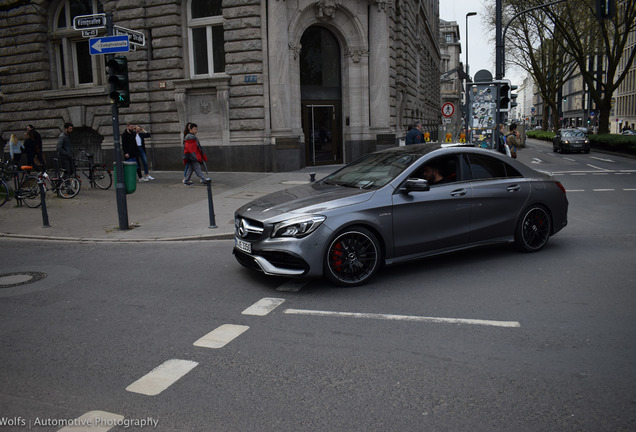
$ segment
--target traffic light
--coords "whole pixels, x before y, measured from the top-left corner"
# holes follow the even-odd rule
[[[506,80],[498,81],[498,105],[499,111],[508,111],[511,106],[511,88],[510,81]]]
[[[109,59],[106,64],[108,69],[110,88],[110,98],[112,103],[116,103],[120,107],[129,107],[130,99],[127,58],[125,57],[114,57]]]
[[[518,104],[516,101],[516,100],[518,96],[516,93],[510,93],[510,108],[516,107]],[[515,85],[511,85],[510,88],[511,92],[517,89],[519,87]]]

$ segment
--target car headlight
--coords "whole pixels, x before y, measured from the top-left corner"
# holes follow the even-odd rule
[[[309,215],[288,220],[278,223],[274,227],[271,237],[292,237],[301,238],[308,235],[319,227],[326,218],[325,216],[321,216]]]

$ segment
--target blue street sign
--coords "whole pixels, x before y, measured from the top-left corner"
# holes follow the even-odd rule
[[[122,52],[126,52],[130,51],[129,38],[126,34],[121,36],[111,36],[89,39],[89,47],[91,55],[109,54]]]

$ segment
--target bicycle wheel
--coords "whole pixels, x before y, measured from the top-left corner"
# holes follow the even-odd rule
[[[10,192],[8,187],[4,180],[0,179],[0,208],[9,198],[9,194]]]
[[[66,178],[60,179],[60,183],[57,190],[58,194],[61,198],[68,199],[75,197],[79,192],[81,187],[81,183],[75,176],[70,178]]]
[[[92,177],[94,182],[98,188],[105,190],[110,188],[112,184],[112,175],[105,167],[101,166],[96,166],[93,168]]]
[[[40,190],[37,181],[37,177],[33,176],[27,176],[20,185],[20,189],[18,193],[22,200],[28,207],[33,208],[38,208],[41,204]]]

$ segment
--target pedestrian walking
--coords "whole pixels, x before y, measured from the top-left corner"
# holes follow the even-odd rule
[[[187,133],[184,138],[184,149],[183,160],[186,167],[184,174],[183,184],[188,185],[192,185],[191,177],[194,172],[200,178],[202,183],[211,180],[204,175],[201,169],[201,163],[207,162],[207,157],[204,153],[197,137],[198,127],[196,123],[188,123],[187,128],[186,126]]]
[[[418,120],[414,124],[412,128],[407,132],[405,139],[405,145],[417,144],[425,142],[424,137],[422,130],[422,122]]]
[[[75,176],[74,161],[74,153],[70,135],[73,130],[73,124],[68,122],[64,124],[64,131],[59,135],[56,147],[59,162],[61,170],[66,170],[69,176]]]
[[[43,171],[46,170],[46,165],[43,154],[43,145],[41,136],[39,132],[35,128],[31,123],[26,126],[26,131],[30,133],[35,145],[35,158],[37,159],[38,163]]]

